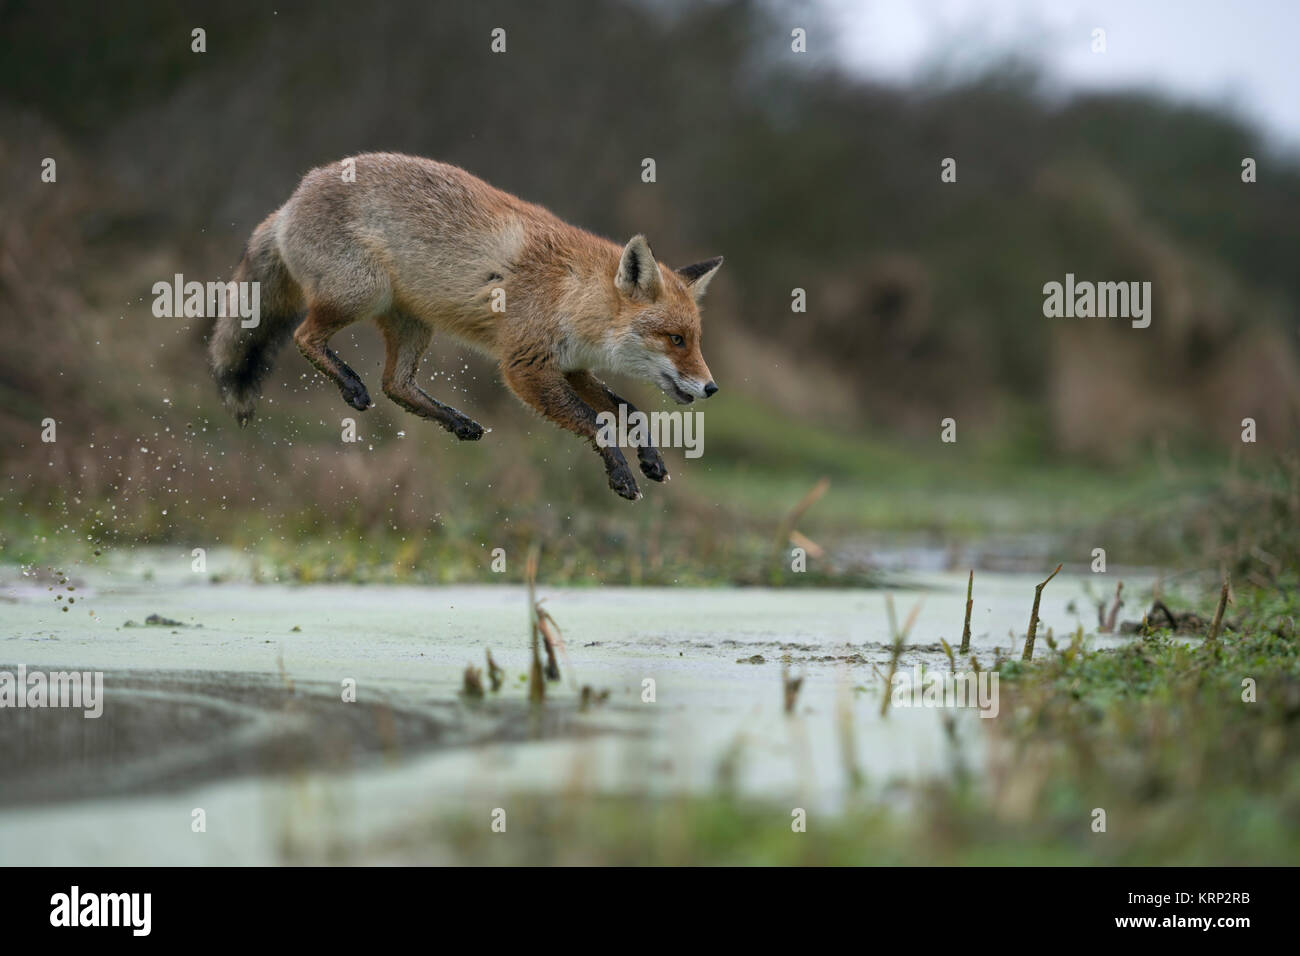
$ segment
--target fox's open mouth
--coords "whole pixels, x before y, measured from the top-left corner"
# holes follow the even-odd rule
[[[694,396],[686,392],[682,389],[673,381],[666,376],[661,379],[661,386],[662,390],[680,404],[691,404],[694,400]]]

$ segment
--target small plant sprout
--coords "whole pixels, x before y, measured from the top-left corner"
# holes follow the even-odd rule
[[[945,639],[940,638],[939,642],[944,653],[948,660],[950,667],[950,672],[955,674],[955,655],[953,650]]]
[[[882,718],[886,717],[891,698],[892,682],[896,673],[898,661],[907,638],[920,612],[922,602],[918,601],[911,611],[901,631],[897,629],[892,595],[886,595],[886,606],[892,639],[890,664],[886,677],[880,713]]]

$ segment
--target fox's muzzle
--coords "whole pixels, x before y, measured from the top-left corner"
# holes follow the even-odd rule
[[[719,390],[717,384],[710,379],[703,384],[691,379],[682,379],[668,375],[661,377],[660,384],[662,390],[680,404],[690,404],[697,398],[709,398]]]

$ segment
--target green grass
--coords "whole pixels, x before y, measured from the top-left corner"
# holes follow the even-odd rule
[[[757,402],[736,402],[707,410],[706,454],[698,480],[704,489],[749,513],[769,513],[791,507],[820,475],[831,477],[831,490],[809,516],[813,527],[845,527],[893,532],[937,531],[956,536],[1002,533],[1076,532],[1111,516],[1138,513],[1174,499],[1204,495],[1222,480],[1224,464],[1200,456],[1188,458],[1178,470],[1147,463],[1123,469],[1109,469],[1044,457],[1012,435],[1002,439],[941,443],[937,421],[932,442],[885,440],[866,435],[845,435],[829,424],[820,426],[799,422]]]

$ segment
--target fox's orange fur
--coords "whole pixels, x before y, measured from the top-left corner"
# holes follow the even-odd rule
[[[680,403],[712,395],[717,389],[700,350],[701,325],[698,302],[722,262],[721,257],[675,271],[658,264],[642,235],[620,246],[563,222],[545,209],[494,188],[456,166],[397,154],[364,154],[308,172],[290,199],[254,231],[234,279],[260,282],[261,324],[244,329],[234,309],[216,323],[209,354],[224,400],[243,425],[252,416],[261,383],[279,346],[291,335],[307,360],[338,385],[346,402],[359,411],[372,405],[365,383],[328,346],[331,335],[354,322],[374,318],[386,341],[383,392],[407,411],[434,420],[463,440],[477,440],[484,429],[465,415],[427,395],[416,382],[416,371],[435,331],[441,331],[495,358],[510,390],[546,418],[586,438],[603,457],[612,489],[629,499],[641,496],[620,450],[596,444],[597,414],[627,404],[592,374],[593,367],[629,373],[654,382]],[[658,451],[650,444],[637,449],[642,472],[662,482],[668,475]]]

